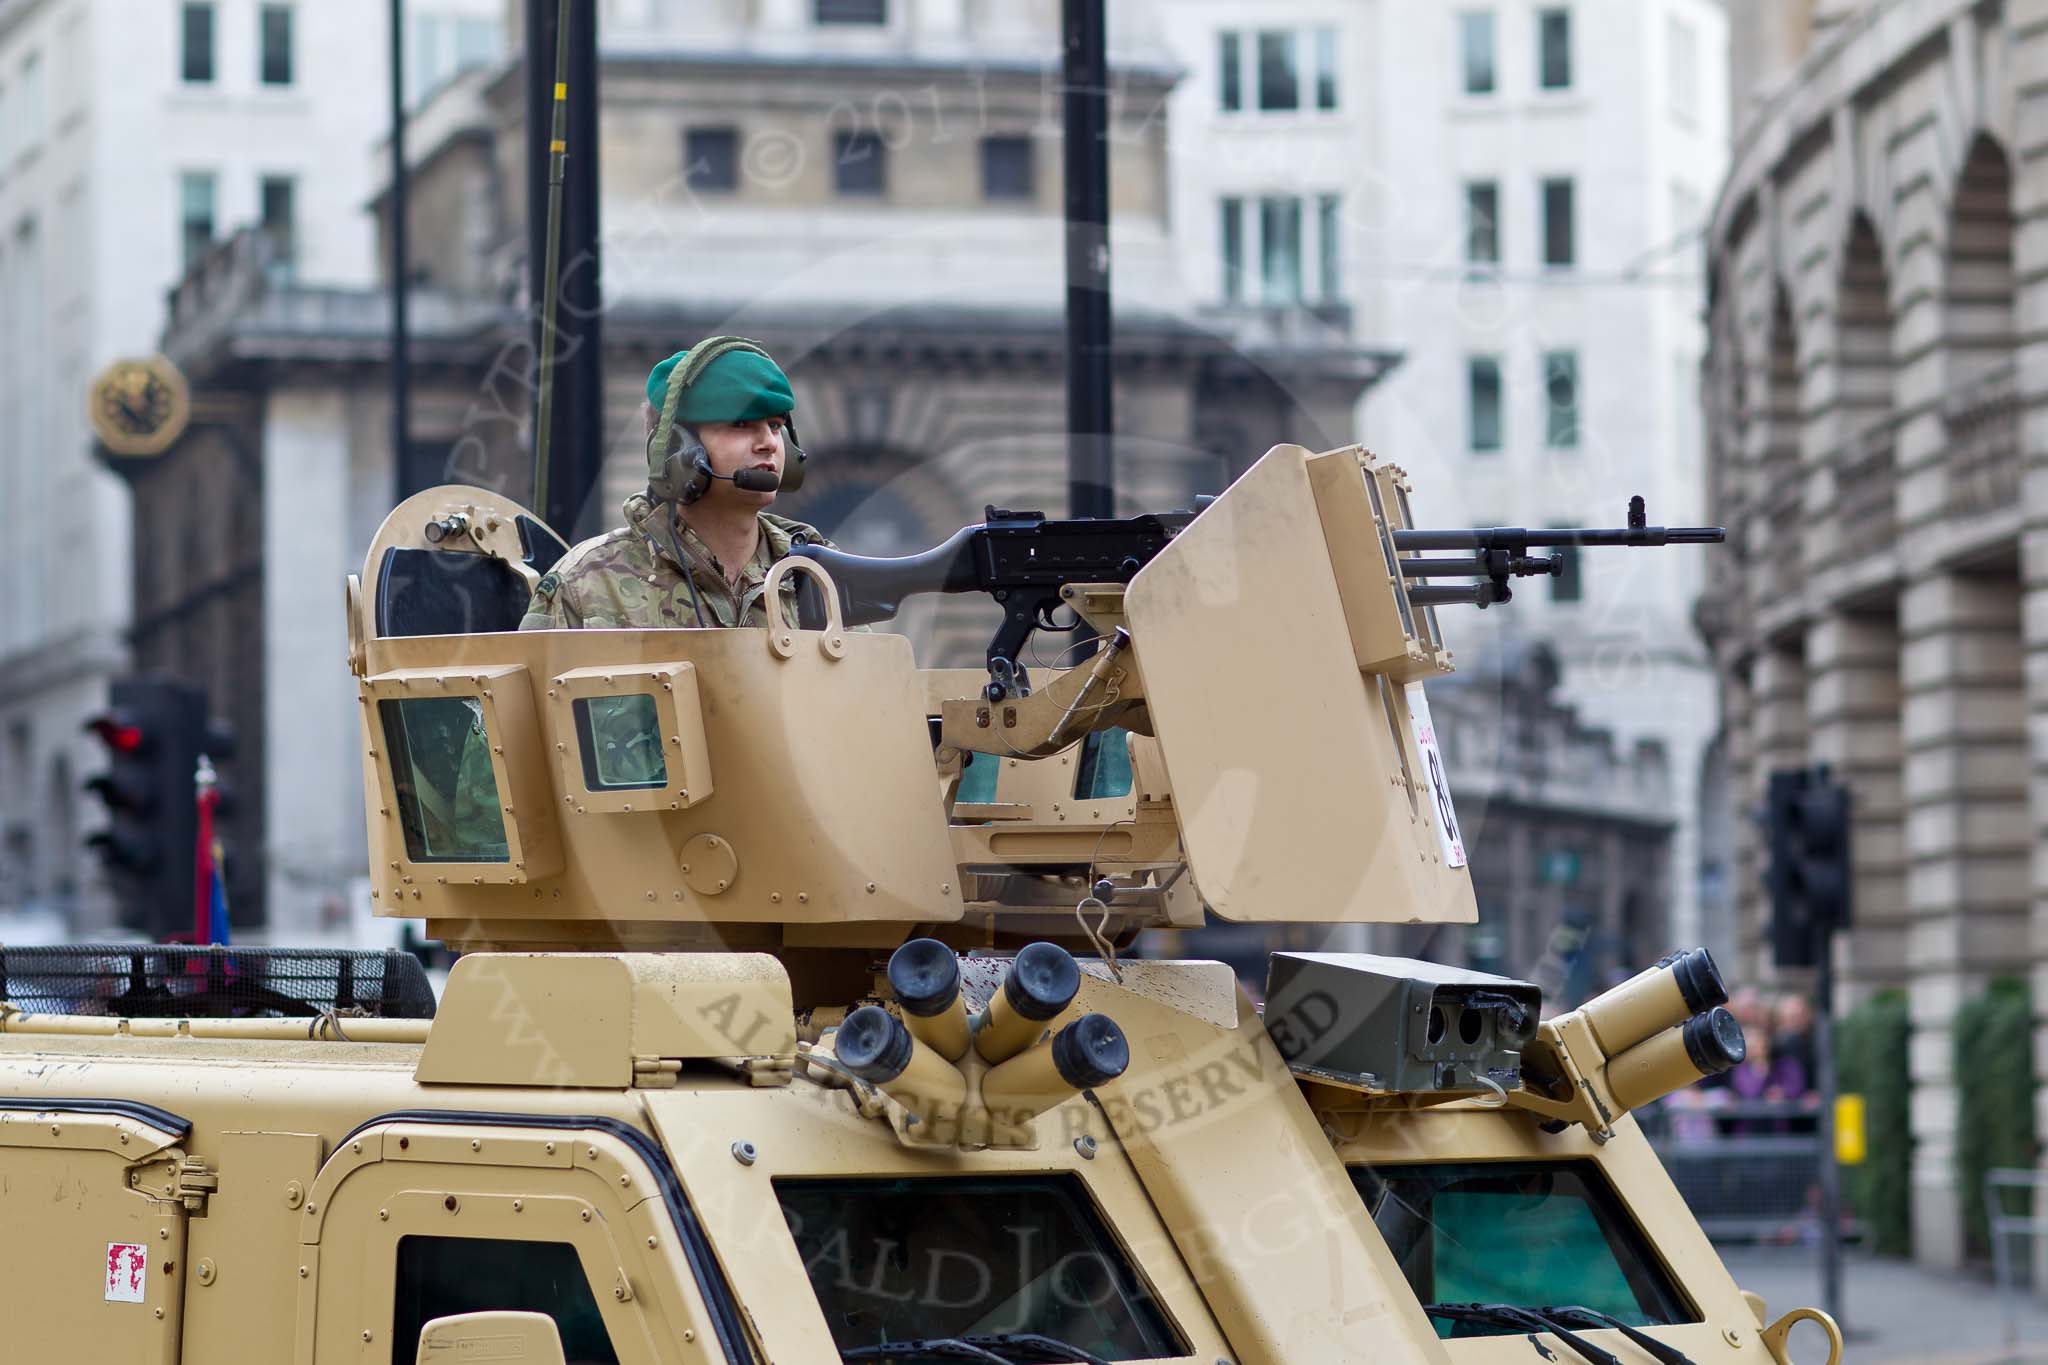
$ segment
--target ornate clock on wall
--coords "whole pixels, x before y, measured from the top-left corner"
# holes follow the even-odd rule
[[[190,396],[184,377],[169,360],[161,356],[115,361],[96,377],[88,393],[89,422],[109,453],[126,457],[149,457],[161,454],[182,436],[190,416]]]

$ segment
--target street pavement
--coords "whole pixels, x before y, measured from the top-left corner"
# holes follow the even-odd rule
[[[2007,1349],[2005,1316],[1998,1292],[1988,1276],[1939,1273],[1908,1263],[1848,1253],[1844,1263],[1842,1320],[1847,1336],[1844,1365],[1913,1362],[1917,1365],[1985,1365],[2005,1361],[2048,1361],[2048,1299],[2024,1293],[2018,1296],[2016,1348]],[[1720,1251],[1738,1286],[1764,1296],[1769,1320],[1796,1306],[1822,1306],[1817,1253],[1811,1248],[1729,1246]],[[1826,1365],[1825,1337],[1809,1323],[1794,1330],[1791,1340],[1794,1365]]]

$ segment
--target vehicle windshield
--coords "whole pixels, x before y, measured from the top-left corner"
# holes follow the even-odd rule
[[[1351,1167],[1352,1178],[1415,1293],[1425,1305],[1459,1303],[1509,1304],[1527,1308],[1583,1306],[1638,1328],[1698,1321],[1593,1161],[1411,1164]],[[1440,1337],[1508,1334],[1528,1330],[1507,1324],[1434,1319]]]
[[[1184,1355],[1186,1348],[1164,1311],[1104,1224],[1079,1180],[1069,1175],[1023,1177],[777,1180],[773,1185],[834,1340],[841,1352],[896,1342],[1030,1333],[1071,1344],[1106,1360],[1151,1359]],[[893,1361],[959,1360],[958,1354],[914,1350],[883,1357]]]

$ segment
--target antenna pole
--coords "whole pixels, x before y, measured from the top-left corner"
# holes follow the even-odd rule
[[[557,342],[557,315],[560,288],[559,273],[561,211],[567,147],[567,111],[570,38],[570,0],[558,0],[556,31],[556,69],[552,105],[545,262],[539,366],[539,392],[535,447],[532,505],[546,517]],[[530,64],[538,56],[530,47],[526,58]],[[537,5],[545,0],[528,0]]]

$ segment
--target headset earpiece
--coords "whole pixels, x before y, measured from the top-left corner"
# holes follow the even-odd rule
[[[713,474],[705,447],[690,428],[679,424],[673,427],[669,451],[658,460],[653,447],[661,432],[649,433],[648,452],[650,470],[649,493],[656,501],[672,502],[679,506],[687,506],[701,499],[708,490]]]
[[[785,417],[784,425],[785,451],[784,464],[778,491],[782,493],[792,493],[802,487],[808,455],[800,443],[794,423],[794,418],[791,414]]]

